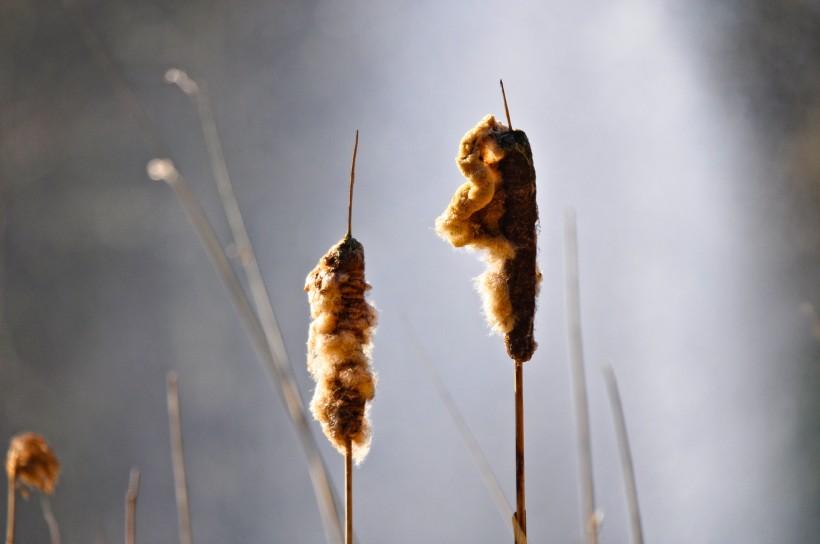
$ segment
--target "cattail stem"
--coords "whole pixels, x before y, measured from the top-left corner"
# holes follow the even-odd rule
[[[192,536],[185,467],[184,462],[182,434],[180,416],[178,388],[178,380],[176,374],[172,372],[167,375],[167,398],[168,414],[171,434],[172,454],[175,489],[178,517],[180,540],[181,544],[192,544]]]
[[[136,508],[138,496],[140,476],[140,471],[135,467],[131,469],[128,486],[125,498],[125,544],[135,544],[136,540]]]
[[[516,535],[515,544],[523,544],[526,540],[526,519],[525,496],[525,458],[524,435],[523,377],[523,365],[522,361],[515,361],[515,451],[516,473],[516,517],[521,533]]]
[[[345,544],[353,544],[353,508],[352,479],[353,475],[352,458],[352,441],[348,439],[345,446],[345,487],[346,491],[345,498],[345,517],[346,521]]]
[[[622,471],[627,499],[627,505],[629,512],[632,540],[632,544],[644,544],[640,512],[637,494],[637,489],[634,466],[626,426],[622,403],[616,376],[614,370],[610,364],[606,364],[602,368],[609,396],[620,453]]]
[[[6,544],[14,544],[15,524],[16,496],[16,478],[10,474],[8,480],[8,496],[7,521]]]
[[[351,169],[349,191],[348,218],[346,238],[350,238],[352,234],[351,228],[352,224],[352,213],[353,191],[355,179],[355,167],[357,152],[359,135],[359,131],[356,129],[356,134]]]

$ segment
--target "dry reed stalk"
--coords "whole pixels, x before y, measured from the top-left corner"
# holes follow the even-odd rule
[[[621,465],[630,520],[632,544],[643,544],[644,540],[637,491],[635,472],[622,403],[617,380],[615,372],[611,364],[605,364],[602,368],[608,391],[620,453]]]
[[[179,402],[178,379],[176,373],[170,372],[167,376],[167,406],[171,439],[175,494],[177,506],[179,535],[181,544],[192,544],[192,534],[186,474],[184,459],[181,422]]]
[[[536,301],[541,275],[537,265],[537,212],[535,174],[530,144],[525,133],[512,128],[502,81],[501,86],[508,126],[503,125],[491,115],[485,116],[462,140],[456,162],[467,181],[458,189],[446,211],[436,221],[436,231],[454,246],[483,250],[488,269],[476,281],[483,300],[485,314],[493,331],[505,335],[506,352],[514,362],[515,382],[515,426],[517,521],[526,536],[523,387],[523,363],[530,360],[537,346],[533,332]]]
[[[28,498],[29,490],[38,490],[42,493],[48,495],[53,493],[59,476],[60,466],[53,451],[41,435],[29,431],[15,435],[11,440],[6,459],[6,471],[8,479],[8,500],[6,544],[13,544],[15,535],[16,491],[18,486],[23,497]]]
[[[577,232],[575,214],[573,210],[566,210],[564,219],[565,273],[567,324],[576,420],[582,505],[582,541],[588,544],[597,544],[599,517],[595,507],[590,428],[584,362],[581,322]]]
[[[266,333],[209,222],[186,180],[169,159],[153,159],[147,166],[148,174],[151,179],[165,181],[173,190],[196,232],[214,268],[228,292],[236,311],[271,382],[280,393],[280,398],[285,405],[304,450],[311,480],[328,542],[340,544],[343,538],[337,503],[326,468],[319,452],[317,443],[310,430],[302,401],[292,374],[288,372],[289,365],[282,358],[282,353],[273,349]],[[280,334],[278,345],[284,345]]]
[[[342,538],[336,497],[315,439],[311,434],[304,408],[278,327],[264,326],[265,313],[260,310],[261,318],[255,314],[210,225],[182,175],[174,168],[169,150],[144,108],[121,74],[82,11],[73,0],[63,0],[63,5],[92,55],[109,81],[118,97],[137,125],[146,144],[156,158],[151,162],[169,177],[163,180],[172,186],[203,244],[216,271],[227,290],[271,382],[279,392],[304,450],[314,492],[323,522],[327,541],[332,544],[341,543]],[[267,339],[269,331],[274,333],[271,340]],[[255,282],[251,281],[252,290],[259,290],[254,288]]]
[[[125,497],[125,544],[136,544],[136,510],[139,490],[140,472],[136,467],[133,467],[130,473],[128,486]]]
[[[312,320],[309,330],[307,361],[308,369],[316,384],[310,409],[332,445],[345,456],[346,518],[346,543],[352,543],[352,462],[361,463],[370,449],[371,429],[369,418],[369,406],[375,394],[376,378],[371,365],[372,338],[377,322],[377,312],[364,296],[371,286],[365,281],[365,261],[363,245],[352,237],[352,202],[358,139],[357,130],[351,166],[347,232],[343,239],[328,251],[306,278],[305,290],[308,294]]]

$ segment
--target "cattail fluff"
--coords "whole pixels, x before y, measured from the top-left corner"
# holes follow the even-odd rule
[[[324,433],[340,453],[344,454],[347,440],[351,441],[354,460],[360,464],[370,449],[371,429],[368,414],[370,401],[374,398],[376,379],[371,366],[372,336],[377,323],[376,309],[366,301],[365,294],[371,287],[365,280],[365,262],[363,245],[348,235],[326,253],[307,277],[305,287],[310,305],[312,321],[309,331],[307,361],[309,371],[317,384],[311,404],[311,410],[315,418],[321,423]]]
[[[504,335],[507,352],[514,360],[522,362],[530,360],[536,347],[533,335],[535,302],[541,277],[536,261],[537,210],[535,188],[535,174],[529,142],[524,131],[510,129],[488,114],[463,137],[456,161],[467,182],[459,187],[448,208],[436,221],[436,232],[454,246],[483,250],[488,269],[476,279],[477,287],[482,296],[485,316],[493,331]]]
[[[20,486],[21,495],[28,497],[28,489],[37,489],[46,494],[53,493],[59,474],[60,467],[55,455],[45,440],[41,435],[30,432],[25,432],[14,436],[11,440],[6,459],[6,471],[10,482],[16,486]]]

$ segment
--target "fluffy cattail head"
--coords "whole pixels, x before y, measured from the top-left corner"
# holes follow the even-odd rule
[[[361,462],[369,451],[371,432],[368,414],[369,401],[374,398],[376,381],[371,365],[372,337],[377,321],[376,309],[366,301],[365,294],[370,288],[364,277],[364,247],[352,237],[346,237],[327,252],[307,277],[305,289],[308,293],[312,319],[309,332],[307,361],[309,370],[317,384],[311,404],[312,412],[330,441],[343,454],[348,440],[352,443],[354,460]]]
[[[28,489],[37,489],[46,494],[53,493],[59,474],[60,467],[55,455],[42,436],[31,432],[26,432],[14,436],[11,440],[6,460],[6,469],[9,480],[18,486],[22,483],[21,492],[25,498],[28,494]]]
[[[536,263],[536,226],[538,218],[535,196],[535,175],[529,143],[523,130],[511,130],[488,114],[462,139],[456,161],[467,182],[459,187],[448,208],[436,221],[436,232],[454,246],[483,250],[488,269],[475,281],[483,299],[485,315],[493,331],[504,334],[508,354],[517,361],[526,361],[531,358],[536,346],[533,337],[533,322],[536,297],[541,276]]]

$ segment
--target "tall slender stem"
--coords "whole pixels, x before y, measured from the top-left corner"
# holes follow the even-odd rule
[[[236,311],[271,382],[278,390],[303,447],[314,491],[321,515],[328,543],[337,544],[342,542],[342,533],[336,497],[314,436],[311,432],[303,402],[300,396],[280,331],[255,259],[251,259],[247,268],[252,295],[260,313],[256,314],[214,231],[186,180],[170,161],[154,159],[148,166],[152,179],[162,179],[173,189],[210,259],[223,285],[228,291]]]
[[[247,315],[247,297],[242,289],[208,223],[189,188],[178,172],[168,179],[189,216],[225,286],[231,293],[246,330],[256,345],[262,340],[267,345],[267,354],[257,349],[267,366],[268,374],[279,391],[305,451],[309,471],[328,543],[340,544],[342,539],[337,500],[315,440],[309,429],[304,403],[299,393],[292,364],[286,349],[278,321],[235,195],[225,159],[206,83],[193,81],[184,71],[173,69],[166,72],[166,80],[178,86],[186,95],[193,96],[223,208],[229,223],[237,253],[248,282],[255,315]]]
[[[614,370],[610,364],[605,364],[602,369],[608,390],[620,453],[622,471],[627,499],[627,504],[629,511],[632,540],[633,544],[643,544],[644,541],[638,499],[634,465],[628,436],[623,408],[617,380]]]
[[[516,534],[515,544],[523,544],[526,540],[526,519],[525,496],[525,462],[523,384],[523,363],[516,360],[515,365],[515,451],[516,473],[516,505],[517,509],[516,516],[520,530],[520,534]]]
[[[345,544],[353,544],[353,504],[352,481],[353,476],[352,459],[352,441],[348,438],[346,443],[345,454],[345,517],[346,521]]]
[[[577,230],[574,211],[568,209],[565,213],[565,273],[567,322],[576,418],[580,478],[581,482],[582,507],[582,531],[588,544],[597,544],[598,523],[595,508],[590,429],[581,326]]]
[[[173,469],[178,516],[180,540],[181,544],[192,544],[192,536],[188,495],[183,449],[182,434],[180,416],[178,388],[178,380],[176,374],[172,372],[167,375],[167,396],[168,414],[171,434]]]
[[[125,499],[125,544],[135,544],[136,540],[136,508],[139,488],[140,474],[138,469],[135,467],[131,469],[128,486]]]
[[[16,475],[10,474],[8,478],[8,492],[7,515],[7,523],[6,544],[14,544],[15,524],[16,496]]]

